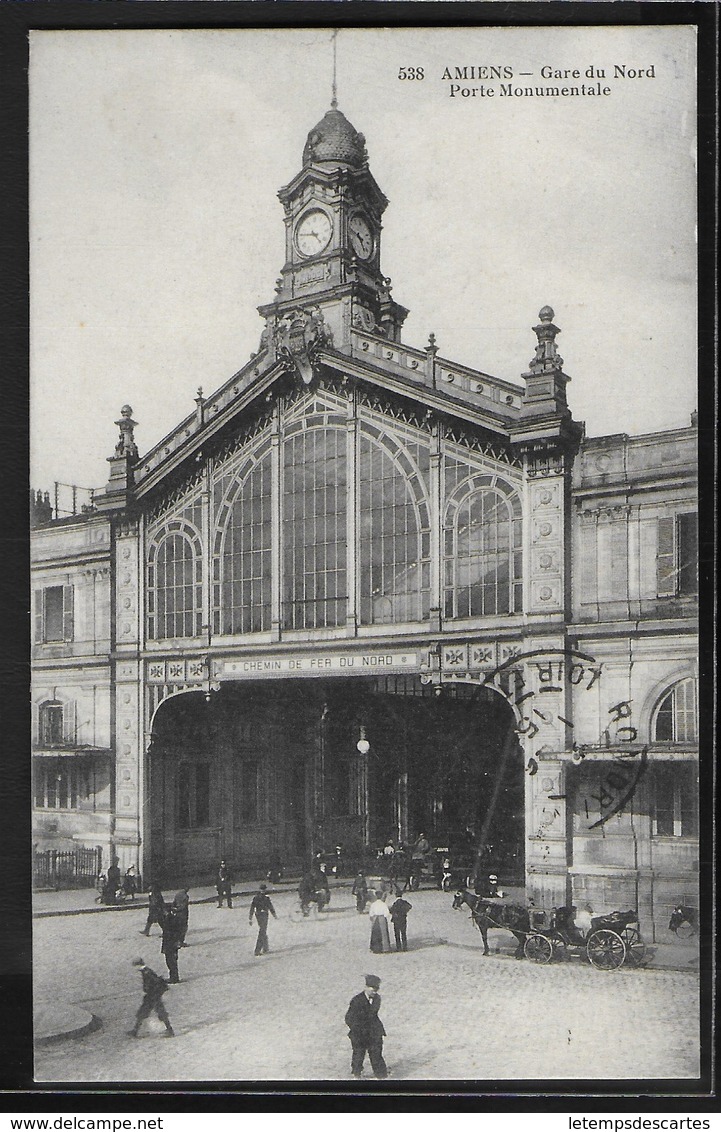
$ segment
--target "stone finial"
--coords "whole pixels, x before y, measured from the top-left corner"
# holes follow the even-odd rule
[[[427,346],[425,348],[427,352],[437,353],[436,336],[432,331],[429,335]]]
[[[546,305],[539,312],[540,323],[532,328],[538,339],[535,356],[529,364],[530,371],[534,373],[553,371],[560,371],[563,366],[563,358],[558,354],[555,341],[556,337],[560,330],[553,322],[554,312],[550,306]]]
[[[115,447],[115,457],[127,457],[133,460],[137,460],[139,455],[134,439],[134,428],[138,424],[132,418],[132,407],[126,404],[121,409],[121,417],[114,422],[119,429],[119,440]]]

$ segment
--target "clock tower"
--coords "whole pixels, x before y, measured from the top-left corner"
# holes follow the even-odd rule
[[[267,338],[278,344],[291,326],[313,319],[315,327],[321,326],[326,343],[341,351],[350,352],[350,332],[353,327],[376,333],[395,341],[399,340],[401,327],[408,312],[390,297],[390,280],[383,275],[380,265],[381,219],[388,202],[370,172],[364,138],[339,110],[334,99],[331,108],[309,133],[303,151],[302,171],[277,194],[285,209],[286,249],[285,262],[276,285],[276,300],[258,309],[267,322]]]

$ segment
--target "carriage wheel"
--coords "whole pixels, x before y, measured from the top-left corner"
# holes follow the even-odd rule
[[[626,956],[626,946],[623,939],[616,932],[609,929],[601,929],[592,933],[587,942],[586,950],[589,961],[597,969],[607,971],[618,969],[624,963]]]
[[[639,967],[642,963],[646,953],[646,946],[637,929],[628,927],[623,930],[621,934],[626,948],[626,953],[625,962],[630,966]]]
[[[553,955],[553,945],[549,939],[539,934],[529,934],[526,938],[524,945],[524,953],[527,959],[533,962],[541,964],[545,964],[549,962]]]
[[[687,939],[691,937],[697,932],[694,924],[687,920],[683,920],[678,926],[675,934],[681,939]]]
[[[411,891],[417,891],[420,887],[420,878],[415,875],[411,875],[408,886]]]

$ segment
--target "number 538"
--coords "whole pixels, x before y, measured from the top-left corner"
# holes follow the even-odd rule
[[[425,76],[423,67],[400,67],[398,75],[398,80],[413,80],[422,81]]]

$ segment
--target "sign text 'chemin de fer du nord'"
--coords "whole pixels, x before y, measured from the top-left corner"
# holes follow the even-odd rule
[[[419,671],[419,656],[417,652],[374,651],[365,653],[346,653],[334,652],[285,655],[243,656],[215,661],[214,676],[218,680],[261,677],[314,676],[332,675],[359,676],[391,671]]]

